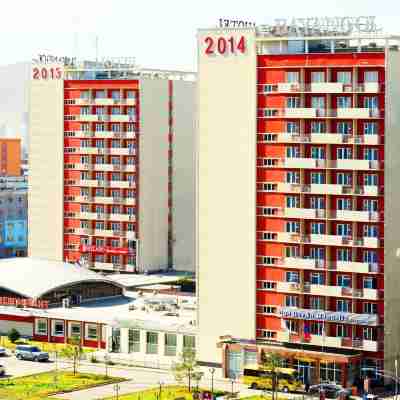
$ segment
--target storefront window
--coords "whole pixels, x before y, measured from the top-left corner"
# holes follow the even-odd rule
[[[40,335],[47,335],[47,320],[45,319],[39,319],[37,320],[36,321],[36,333]]]
[[[185,349],[189,349],[194,350],[195,348],[195,337],[193,336],[188,336],[184,335],[183,338],[183,348]]]
[[[115,353],[119,353],[120,351],[120,329],[118,328],[112,328],[112,349],[111,351]]]
[[[341,383],[341,369],[339,364],[335,363],[325,363],[321,362],[320,367],[320,378],[322,382],[332,382]]]

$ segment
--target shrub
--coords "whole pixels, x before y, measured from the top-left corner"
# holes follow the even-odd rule
[[[8,339],[13,343],[14,343],[19,340],[21,336],[19,332],[14,328],[10,330],[8,334]]]

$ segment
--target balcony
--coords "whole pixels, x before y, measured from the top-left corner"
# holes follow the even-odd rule
[[[109,187],[114,188],[136,188],[136,182],[132,181],[131,181],[112,180],[109,183]]]
[[[108,154],[113,155],[136,155],[136,148],[132,147],[123,147],[119,148],[109,148],[108,150]]]
[[[136,120],[136,116],[132,115],[122,114],[115,115],[114,113],[114,115],[110,115],[109,118],[110,122],[135,122]]]
[[[332,264],[331,268],[330,269],[336,270],[339,272],[346,272],[367,273],[377,273],[381,272],[380,267],[379,269],[379,264],[375,263],[354,262],[352,261],[336,261],[336,263]]]
[[[366,82],[362,84],[353,85],[351,84],[346,84],[338,82],[316,82],[304,84],[305,83],[284,83],[268,83],[262,86],[267,86],[269,88],[260,93],[268,94],[272,92],[281,93],[302,93],[300,92],[309,93],[307,92],[324,94],[347,93],[377,93],[383,90],[383,86],[377,82]]]
[[[339,160],[329,160],[328,163],[329,168],[339,169],[362,170],[375,170],[381,168],[381,163],[378,161],[374,161],[355,159],[343,159]]]
[[[302,289],[300,284],[298,283],[286,282],[278,281],[276,286],[276,290],[279,292],[293,292],[300,293]]]
[[[65,137],[88,138],[95,138],[110,139],[114,138],[127,139],[136,139],[136,132],[128,131],[130,132],[124,132],[102,131],[65,131],[64,134]]]
[[[95,229],[94,232],[94,236],[107,237],[119,237],[118,232],[112,230],[100,229]]]
[[[349,108],[326,109],[314,108],[285,108],[281,109],[277,108],[260,108],[258,114],[259,118],[328,118],[359,119],[380,118],[384,118],[384,111],[379,109],[361,108],[355,108],[357,107]]]
[[[74,115],[66,115],[64,119],[72,121],[89,122],[105,122],[109,121],[109,116],[104,114],[78,114]]]
[[[100,262],[95,262],[92,264],[92,268],[94,269],[101,270],[114,271],[115,269],[114,264],[110,263]]]
[[[311,134],[289,133],[284,132],[282,133],[267,133],[265,134],[275,135],[276,139],[271,141],[281,143],[303,143],[326,144],[340,144],[344,143],[351,144],[359,144],[376,145],[381,143],[380,136],[376,134],[364,135],[348,135],[337,133],[309,133]]]
[[[135,215],[121,214],[109,214],[107,218],[111,221],[128,222],[132,222],[136,221],[136,217]]]
[[[335,219],[343,221],[369,222],[377,222],[381,221],[380,214],[379,212],[361,211],[338,210],[334,211],[329,211],[329,219]]]

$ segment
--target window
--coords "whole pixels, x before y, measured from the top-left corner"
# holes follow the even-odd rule
[[[325,75],[324,71],[311,71],[311,82],[314,83],[321,83],[325,82]]]
[[[314,223],[311,223],[311,233],[314,234],[322,235],[325,234],[325,223],[319,223],[321,222],[316,223],[312,222]]]
[[[60,320],[53,320],[52,323],[52,335],[55,336],[64,336],[64,322]]]
[[[114,132],[120,132],[121,130],[121,126],[120,124],[112,123],[111,126],[111,131]]]
[[[377,200],[369,199],[364,199],[363,202],[363,210],[366,211],[374,212],[378,211],[378,202]]]
[[[325,200],[323,197],[319,197],[313,196],[310,199],[310,208],[315,209],[325,209]]]
[[[130,99],[134,99],[136,98],[135,93],[133,90],[128,90],[126,93],[126,98]]]
[[[349,71],[338,71],[337,74],[337,82],[345,84],[351,84],[352,82],[352,73]]]
[[[289,208],[299,208],[300,204],[300,200],[299,196],[287,196],[286,199],[286,207]]]
[[[96,123],[95,126],[95,130],[96,132],[105,131],[105,125],[100,123]]]
[[[379,234],[379,230],[378,226],[374,225],[364,225],[363,229],[363,233],[364,237],[377,238],[378,238]]]
[[[368,302],[365,302],[363,305],[363,312],[366,314],[377,314],[377,304]]]
[[[300,73],[297,71],[287,71],[286,74],[286,82],[289,83],[299,83],[300,79]]]
[[[298,307],[299,303],[299,299],[298,296],[288,295],[286,296],[285,297],[285,305],[288,307]]]
[[[268,281],[265,281],[261,282],[261,289],[271,290],[275,289],[276,285],[276,282]]]
[[[346,338],[346,337],[350,337],[350,331],[349,327],[345,325],[340,324],[338,325],[337,326],[337,337]]]
[[[313,147],[315,146],[311,147],[311,158],[313,159],[317,159],[321,160],[325,159],[325,151],[324,147]]]
[[[262,330],[262,337],[266,338],[271,339],[276,337],[276,332],[272,331],[264,330]]]
[[[86,339],[91,340],[97,340],[98,338],[98,328],[96,324],[86,324]]]
[[[70,337],[75,338],[80,338],[81,334],[81,325],[80,323],[72,322],[70,324],[70,334],[69,332]]]
[[[378,149],[374,148],[365,148],[364,151],[364,160],[375,161],[379,160],[378,159]]]
[[[352,126],[350,122],[338,122],[337,125],[336,130],[338,134],[342,134],[349,135],[352,133]]]
[[[374,96],[368,96],[364,97],[364,108],[373,109],[379,108],[378,107],[378,97]]]
[[[277,311],[277,307],[271,306],[261,306],[262,308],[262,313],[267,314],[276,314]]]
[[[177,340],[177,335],[175,334],[171,334],[165,333],[165,356],[176,356]]]
[[[95,93],[95,98],[98,99],[102,99],[106,98],[106,91],[104,90],[97,90]]]
[[[140,331],[135,329],[130,328],[128,331],[128,352],[131,353],[136,352],[140,352]]]
[[[352,183],[352,175],[351,173],[347,173],[339,172],[337,173],[336,174],[336,183],[340,185],[351,185]]]
[[[363,327],[363,339],[366,340],[373,340],[373,328],[369,327],[365,327],[364,329]]]
[[[289,183],[294,184],[298,184],[300,181],[300,176],[299,172],[289,171],[288,171],[286,175],[286,182]]]
[[[338,160],[343,159],[352,159],[352,149],[349,147],[345,147],[341,148],[337,148],[337,158]]]
[[[286,324],[286,329],[291,332],[298,333],[299,331],[299,324],[297,320],[284,320],[285,326]]]
[[[337,108],[351,108],[351,97],[345,96],[341,96],[337,97]]]
[[[286,274],[286,282],[297,283],[299,283],[300,279],[299,277],[299,273],[296,271],[287,271]]]
[[[311,246],[310,253],[310,257],[311,259],[320,260],[324,260],[325,258],[325,250],[324,248],[312,247]]]
[[[88,130],[89,132],[89,124],[87,123],[81,123],[81,131],[87,132]]]
[[[299,233],[300,231],[300,223],[295,221],[290,221],[286,222],[286,232],[291,233]]]
[[[340,261],[348,261],[346,262],[352,261],[352,258],[351,249],[346,248],[344,249],[338,249],[337,252],[337,260]]]
[[[134,117],[136,112],[136,111],[135,107],[127,107],[127,115],[128,115],[132,117]]]
[[[324,323],[322,322],[311,322],[310,325],[310,333],[314,335],[322,336],[323,335]]]
[[[299,133],[299,124],[296,122],[289,121],[288,123],[287,121],[286,128],[288,133]]]
[[[300,150],[298,146],[290,146],[286,147],[286,157],[289,158],[299,158],[300,156]]]
[[[47,319],[36,319],[35,321],[36,327],[35,325],[35,330],[36,334],[41,335],[47,335]]]
[[[120,98],[120,91],[118,90],[113,90],[112,89],[111,94],[112,99],[117,100],[121,99]]]
[[[351,199],[347,198],[338,198],[337,201],[337,210],[352,210],[352,206]]]
[[[364,277],[363,280],[363,288],[368,289],[376,289],[376,278],[372,277]]]
[[[313,309],[320,310],[324,310],[324,299],[320,297],[311,297],[310,300],[310,308]]]
[[[299,108],[300,106],[300,98],[298,97],[288,97],[286,100],[286,107],[289,108]]]
[[[324,280],[325,282],[324,275],[321,273],[311,273],[311,284],[320,285],[324,285]]]
[[[377,174],[373,174],[365,173],[364,176],[364,185],[367,186],[377,186],[378,184],[378,176]]]
[[[114,148],[121,148],[121,144],[120,140],[117,140],[115,139],[111,141],[111,147]]]
[[[351,236],[351,225],[347,223],[341,223],[336,225],[336,233],[338,236],[342,236],[347,237]]]
[[[321,172],[313,172],[310,174],[311,178],[311,184],[325,184],[325,174]]]
[[[340,299],[338,301],[337,299],[336,309],[337,311],[342,312],[351,312],[351,304],[350,300],[346,300]]]
[[[185,335],[183,337],[183,349],[189,349],[194,350],[195,348],[195,336],[191,336]]]
[[[378,124],[375,122],[367,122],[363,124],[363,126],[364,134],[367,135],[378,134]]]
[[[126,131],[129,132],[134,132],[135,130],[134,124],[132,123],[128,123],[126,126]]]
[[[287,246],[285,249],[285,256],[289,258],[295,258],[299,257],[300,254],[300,250],[298,246]]]
[[[119,115],[121,114],[120,109],[120,107],[112,107],[111,110],[111,114],[114,115]]]
[[[312,121],[311,124],[311,133],[318,134],[327,132],[326,131],[326,126],[325,122],[321,121]]]
[[[104,148],[105,146],[104,140],[100,139],[99,141],[99,139],[95,141],[95,147],[98,148]]]
[[[90,113],[90,108],[88,107],[80,107],[80,115],[89,115]]]
[[[86,100],[90,98],[90,94],[88,90],[85,90],[80,92],[80,97],[81,99],[85,99]]]
[[[367,251],[363,251],[363,262],[366,263],[373,263],[373,264],[378,262],[378,257],[376,251],[370,250],[365,250]]]
[[[318,110],[325,109],[325,98],[321,96],[313,96],[311,99],[311,108],[320,109]]]
[[[369,70],[371,71],[365,71],[364,74],[364,82],[370,82],[377,83],[379,79],[378,78],[378,71],[374,70]]]
[[[337,286],[347,288],[351,288],[352,284],[351,276],[349,275],[337,275]]]
[[[95,112],[96,110],[96,115],[105,115],[106,113],[105,111],[107,110],[103,107],[96,107]]]

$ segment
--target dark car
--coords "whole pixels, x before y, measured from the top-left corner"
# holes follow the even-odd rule
[[[49,359],[49,354],[46,352],[42,352],[38,347],[29,345],[17,345],[16,347],[15,354],[16,358],[21,360],[42,361],[48,361]]]
[[[315,396],[319,396],[320,392],[323,391],[325,395],[326,398],[331,399],[336,399],[340,397],[344,399],[349,399],[351,393],[350,389],[345,389],[341,386],[334,383],[322,383],[324,384],[314,385],[309,388],[309,394]]]

